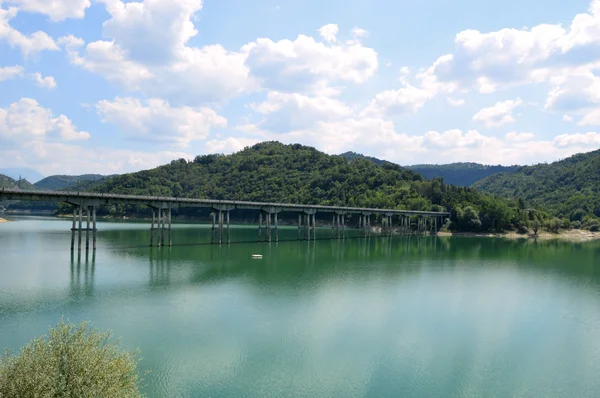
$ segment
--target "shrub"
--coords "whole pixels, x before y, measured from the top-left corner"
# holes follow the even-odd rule
[[[139,387],[140,380],[136,369],[138,361],[136,353],[122,352],[118,342],[112,342],[110,332],[102,333],[94,330],[86,323],[75,326],[61,320],[57,326],[50,329],[49,336],[42,336],[31,341],[16,355],[11,356],[8,352],[0,361],[0,398],[31,397],[142,397]]]

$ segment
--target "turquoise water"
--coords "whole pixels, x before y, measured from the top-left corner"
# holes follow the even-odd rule
[[[141,348],[141,368],[152,372],[145,377],[145,393],[151,397],[476,397],[600,397],[600,243],[579,244],[468,238],[407,237],[335,240],[296,241],[296,228],[282,228],[279,244],[256,243],[256,227],[233,227],[232,240],[250,242],[218,247],[199,243],[210,241],[207,225],[174,225],[173,248],[150,248],[148,223],[99,222],[98,253],[71,257],[69,221],[52,218],[21,217],[0,227],[0,347],[18,348],[64,317],[72,321],[88,320],[101,329],[111,329],[128,348]],[[318,231],[320,239],[330,235],[327,228]],[[263,260],[251,260],[253,253],[263,254]]]

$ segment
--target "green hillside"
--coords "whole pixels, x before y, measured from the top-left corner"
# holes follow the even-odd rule
[[[231,155],[213,155],[199,156],[189,162],[183,159],[173,161],[169,164],[145,171],[117,176],[92,185],[90,191],[110,193],[260,201],[284,202],[306,204],[339,205],[424,210],[452,209],[452,230],[497,230],[522,228],[527,221],[515,202],[491,197],[469,188],[449,186],[436,179],[428,181],[415,172],[387,162],[379,165],[371,161],[359,158],[349,161],[341,156],[330,156],[313,148],[300,145],[285,145],[275,142],[264,142]],[[136,212],[148,212],[146,208],[114,207],[110,210],[117,213]]]
[[[437,165],[426,164],[407,166],[408,168],[420,174],[427,179],[437,178],[439,177],[443,178],[445,183],[460,186],[471,186],[476,182],[491,175],[498,173],[515,171],[519,166],[484,165],[476,163],[451,163],[453,164]]]
[[[36,189],[47,190],[59,190],[68,188],[73,186],[79,183],[90,181],[97,181],[105,178],[105,176],[96,174],[87,174],[83,175],[76,176],[62,175],[55,175],[47,177],[35,183],[34,186]]]
[[[522,198],[528,206],[542,206],[549,209],[557,216],[568,218],[572,221],[586,221],[591,217],[600,217],[600,150],[583,154],[579,154],[558,162],[520,167],[513,172],[493,175],[477,183],[473,186],[480,190],[509,198]]]
[[[19,181],[5,175],[0,174],[0,188],[12,189],[16,189],[29,190],[33,188],[32,184],[27,181],[23,179]]]

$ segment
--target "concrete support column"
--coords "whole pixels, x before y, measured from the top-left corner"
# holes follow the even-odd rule
[[[342,223],[342,238],[345,239],[345,218],[343,214],[341,215]]]
[[[163,231],[164,226],[163,221],[164,223],[163,216],[163,209],[159,207],[158,214],[158,231],[157,246],[162,246],[164,242],[164,229]]]
[[[212,215],[212,221],[211,234],[211,238],[210,243],[213,244],[214,244],[215,236],[215,231],[216,217],[216,213],[214,209],[213,208]]]
[[[86,251],[89,251],[90,235],[90,231],[91,217],[90,210],[89,206],[86,206]]]
[[[96,215],[96,206],[93,206],[92,209],[93,230],[93,248],[94,252],[96,249],[96,245],[97,237],[96,232],[97,234]]]
[[[154,208],[151,208],[152,214],[151,235],[150,233],[150,244],[151,248],[153,246],[155,225],[155,216],[156,216]]]
[[[73,216],[72,225],[71,232],[72,230],[71,243],[71,248],[72,252],[74,250],[75,238],[76,223],[77,215],[77,207],[74,207],[73,210]]]
[[[258,242],[261,242],[262,240],[262,231],[263,217],[263,213],[261,209],[259,212],[259,219],[258,236]]]
[[[275,235],[275,242],[278,242],[278,213],[275,213],[274,216]]]
[[[302,239],[302,234],[301,230],[302,224],[302,214],[300,213],[298,213],[298,224],[297,239],[300,240]]]
[[[169,246],[172,246],[172,210],[170,207],[168,210],[168,232]]]
[[[336,215],[337,221],[337,238],[340,239],[341,237],[341,215],[339,214]]]
[[[220,246],[222,244],[223,230],[223,211],[219,210],[218,217],[218,242]]]
[[[227,221],[226,219],[227,225],[227,243],[230,244],[231,242],[230,225],[230,212],[231,211],[227,210],[226,215]]]
[[[83,206],[79,206],[79,219],[78,242],[78,250],[81,251],[82,243],[82,226],[83,210]]]
[[[268,242],[271,242],[271,215],[270,213],[266,213],[266,237]]]
[[[316,214],[312,214],[312,226],[313,240],[316,240]]]

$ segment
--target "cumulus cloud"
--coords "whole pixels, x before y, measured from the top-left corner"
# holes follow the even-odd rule
[[[27,98],[23,98],[17,102],[12,103],[8,108],[0,108],[0,142],[2,142],[8,147],[20,142],[24,142],[33,144],[61,140],[85,140],[89,138],[90,134],[86,132],[77,130],[72,121],[62,114],[54,118],[50,109],[42,107],[35,99]]]
[[[534,139],[535,135],[532,133],[526,133],[510,132],[505,135],[506,140],[509,141],[517,142],[530,141]]]
[[[307,94],[317,94],[332,93],[331,86],[338,83],[347,82],[358,84],[363,83],[373,76],[378,68],[378,59],[377,54],[374,50],[356,42],[340,44],[326,44],[304,35],[300,35],[294,40],[284,40],[276,41],[266,38],[261,38],[243,47],[243,51],[247,53],[246,65],[250,68],[251,76],[255,78],[263,88],[277,91],[296,92]]]
[[[4,67],[0,67],[0,82],[18,77],[23,75],[24,69],[22,66],[14,65],[16,66]]]
[[[499,127],[509,123],[516,122],[512,114],[513,110],[522,104],[522,100],[519,98],[515,100],[509,100],[497,102],[496,104],[491,107],[480,109],[473,117],[474,121],[482,123],[487,127]]]
[[[19,10],[15,7],[3,8],[1,1],[0,3],[0,40],[6,41],[11,47],[18,47],[23,57],[27,58],[38,53],[45,50],[52,51],[57,51],[59,48],[55,41],[46,33],[41,31],[37,31],[29,35],[26,35],[15,29],[8,23],[17,16]]]
[[[139,2],[125,2],[118,0],[102,0],[111,18],[103,24],[103,30],[104,36],[117,43],[121,49],[127,53],[131,60],[145,64],[164,64],[176,60],[179,54],[184,50],[189,39],[198,34],[191,19],[202,7],[202,0],[186,0],[182,1],[166,0],[146,0]]]
[[[55,80],[54,77],[50,76],[44,77],[39,73],[33,73],[35,74],[31,74],[31,78],[35,81],[36,85],[43,88],[52,89],[56,87],[57,85]]]
[[[569,123],[573,121],[573,119],[570,115],[566,114],[564,115],[563,116],[562,120]]]
[[[307,128],[319,121],[330,121],[337,120],[351,114],[353,110],[341,101],[327,97],[311,97],[295,93],[291,93],[269,92],[266,101],[258,104],[250,104],[251,108],[266,117],[258,126],[261,128],[276,132],[285,132],[297,129]]]
[[[588,148],[593,147],[587,150],[595,149],[594,147],[600,146],[600,133],[594,132],[587,132],[589,133],[584,133],[566,134],[558,135],[554,140],[555,145],[559,147],[571,147]]]
[[[371,116],[383,116],[392,117],[406,113],[413,113],[422,108],[426,102],[432,99],[434,95],[432,92],[408,84],[397,90],[388,90],[378,94],[374,98],[364,111],[362,115]]]
[[[54,22],[59,22],[69,18],[79,19],[83,19],[85,15],[85,10],[91,6],[90,0],[7,0],[8,3],[17,5],[23,11],[43,14],[49,16],[50,20]]]
[[[207,141],[205,146],[207,153],[232,153],[237,152],[243,149],[248,146],[251,146],[261,141],[256,138],[234,137],[229,137],[221,140],[215,139]]]
[[[95,106],[103,122],[117,125],[126,135],[151,142],[164,143],[183,148],[188,146],[190,142],[207,139],[212,127],[226,127],[228,121],[210,108],[172,107],[168,102],[158,99],[149,99],[143,104],[140,100],[132,98],[117,98],[113,101],[101,100]]]
[[[320,35],[327,41],[330,42],[335,42],[339,29],[338,25],[334,24],[329,24],[322,27],[318,30]]]

